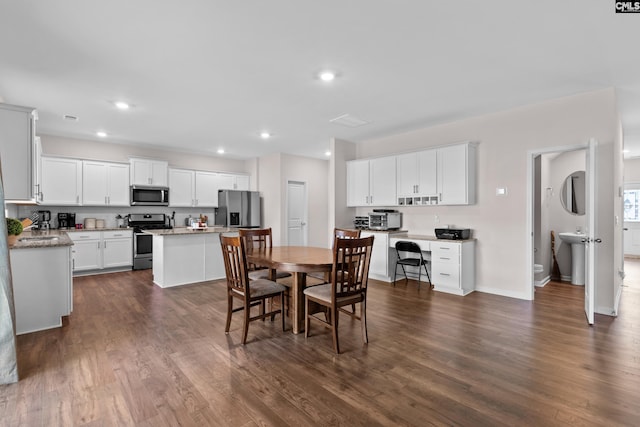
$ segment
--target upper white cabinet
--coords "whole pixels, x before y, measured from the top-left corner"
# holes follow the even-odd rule
[[[34,174],[34,153],[36,112],[34,108],[23,107],[0,103],[0,158],[2,162],[2,170],[5,200],[9,201],[30,202],[36,202],[37,189]]]
[[[130,173],[128,164],[91,161],[83,161],[83,196],[82,204],[90,206],[130,206],[129,193],[129,177]]]
[[[175,207],[218,207],[218,189],[232,189],[236,183],[235,175],[210,172],[169,168],[170,202],[170,206]]]
[[[399,205],[412,205],[431,204],[431,202],[436,200],[438,192],[437,185],[437,150],[427,150],[419,152],[397,155],[397,193]]]
[[[132,158],[130,160],[130,179],[131,185],[144,185],[167,186],[168,174],[168,162],[163,161],[139,158]]]
[[[476,168],[476,146],[471,143],[460,144],[444,147],[438,149],[438,191],[439,197],[438,204],[449,205],[459,205],[474,204],[476,197],[475,184]]]
[[[396,195],[396,157],[383,157],[379,158],[366,160],[358,160],[347,162],[347,206],[392,206],[397,204]]]
[[[40,203],[47,205],[78,205],[82,204],[82,161],[74,159],[42,156],[41,161],[41,188]]]
[[[221,173],[217,173],[217,190],[233,190],[248,191],[250,186],[250,180],[248,175],[237,174]]]

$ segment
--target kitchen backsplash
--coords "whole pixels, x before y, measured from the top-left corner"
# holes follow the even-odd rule
[[[202,214],[208,216],[208,225],[214,225],[215,217],[215,208],[206,208],[199,210],[196,208],[183,208],[161,207],[148,206],[98,207],[72,206],[35,206],[19,205],[17,208],[17,218],[23,218],[30,217],[32,213],[42,210],[47,210],[51,212],[51,226],[57,228],[57,216],[58,212],[76,213],[76,224],[83,224],[85,218],[89,218],[104,219],[106,228],[116,228],[116,215],[126,216],[131,213],[163,213],[170,217],[175,210],[175,223],[177,227],[184,226],[186,220],[189,216],[198,217]]]

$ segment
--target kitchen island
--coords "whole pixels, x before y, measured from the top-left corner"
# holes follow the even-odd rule
[[[10,257],[16,318],[16,335],[28,333],[62,326],[62,317],[70,314],[73,309],[73,286],[71,252],[73,242],[64,231],[53,230],[40,232],[34,231],[25,231],[20,235],[16,244],[10,248]]]
[[[145,233],[153,235],[153,258],[152,262],[153,274],[153,283],[163,288],[225,278],[225,272],[219,238],[220,233],[237,233],[237,229],[222,227],[210,227],[203,229],[195,229],[183,227],[173,229],[145,230]]]

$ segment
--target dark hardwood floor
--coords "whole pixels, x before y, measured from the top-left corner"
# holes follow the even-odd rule
[[[241,346],[241,314],[235,315],[229,336],[224,334],[226,306],[224,283],[219,281],[161,290],[151,284],[150,271],[130,272],[75,278],[75,309],[62,328],[18,336],[20,383],[0,387],[0,424],[6,426],[138,425],[143,426],[221,426],[386,425],[552,426],[557,425],[640,426],[640,285],[640,262],[635,261],[636,276],[624,290],[619,317],[597,316],[595,326],[587,327],[583,312],[583,289],[562,283],[551,283],[536,292],[535,303],[479,293],[461,297],[434,292],[423,286],[418,292],[414,281],[394,287],[372,280],[368,299],[369,345],[362,345],[359,322],[341,316],[340,332],[342,355],[333,354],[330,331],[316,326],[309,338],[281,331],[279,321],[252,322],[247,346]]]

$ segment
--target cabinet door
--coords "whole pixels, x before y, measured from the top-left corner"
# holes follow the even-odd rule
[[[112,238],[103,240],[103,268],[126,266],[132,266],[133,258],[132,252],[133,248],[133,243],[132,238]]]
[[[434,150],[427,150],[417,153],[418,176],[417,187],[417,193],[421,195],[435,195],[438,193],[437,188],[437,150],[433,149]]]
[[[347,206],[365,206],[369,205],[370,196],[369,189],[369,160],[356,160],[347,162]]]
[[[170,206],[177,207],[190,207],[195,204],[194,189],[195,184],[194,181],[194,172],[190,170],[176,169],[170,169],[169,173],[170,177],[170,190],[169,194]]]
[[[108,167],[106,163],[89,161],[83,161],[83,205],[103,206],[108,204],[107,198],[108,178]]]
[[[468,203],[467,194],[467,144],[438,148],[438,182],[439,204],[447,204],[451,205]]]
[[[73,271],[93,270],[102,268],[101,255],[102,254],[101,247],[101,239],[92,239],[90,240],[86,240],[74,241],[74,246],[72,247],[73,265]]]
[[[132,158],[130,161],[130,181],[131,185],[150,185],[151,169],[151,165],[149,160]]]
[[[82,162],[78,160],[52,157],[42,157],[42,204],[51,205],[79,205],[81,202],[80,197],[82,193]]]
[[[111,206],[129,206],[130,204],[129,177],[130,179],[129,165],[125,164],[117,164],[108,164],[108,184],[107,182],[108,190],[108,204]]]
[[[195,194],[196,206],[203,207],[218,207],[217,181],[217,174],[215,173],[197,171],[195,174]]]
[[[227,174],[219,173],[216,178],[217,184],[217,190],[234,190],[236,182],[235,176],[231,174]]]
[[[236,184],[235,186],[237,190],[245,191],[249,191],[250,189],[250,177],[247,175],[237,175],[236,178]]]
[[[33,175],[33,141],[35,132],[34,109],[0,103],[0,157],[2,161],[3,184],[5,200],[26,201],[35,202]]]
[[[370,169],[370,205],[377,206],[394,206],[398,204],[396,197],[396,161],[395,157],[382,157],[384,158],[371,159],[369,167]]]
[[[374,236],[374,240],[371,257],[370,268],[370,274],[371,276],[380,280],[388,280],[389,258],[389,237],[388,233],[382,233],[362,232],[360,237],[365,237]]]
[[[167,186],[168,174],[168,163],[163,161],[151,161],[150,168],[150,174],[151,180],[149,184],[159,186]]]
[[[417,153],[411,153],[407,154],[399,155],[396,157],[397,171],[397,197],[409,197],[413,196],[417,193],[418,177],[418,168]]]

